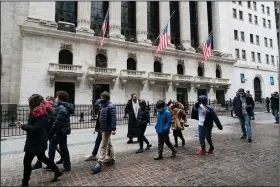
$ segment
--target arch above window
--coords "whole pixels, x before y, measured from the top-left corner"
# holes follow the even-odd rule
[[[60,51],[59,54],[59,64],[67,64],[72,65],[73,63],[73,56],[72,52],[66,49],[64,49]]]
[[[127,70],[136,70],[137,68],[136,67],[136,63],[135,59],[134,59],[130,57],[127,59]]]
[[[107,57],[105,55],[101,54],[97,54],[96,57],[95,66],[98,67],[107,68]]]
[[[154,64],[154,72],[156,72],[161,73],[162,71],[162,65],[159,61],[155,61]]]

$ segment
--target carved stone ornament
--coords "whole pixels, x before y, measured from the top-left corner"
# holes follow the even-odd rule
[[[101,54],[107,57],[107,49],[97,48],[97,54]]]
[[[136,62],[137,60],[137,58],[136,53],[130,52],[128,52],[128,58],[133,58]]]
[[[72,48],[72,44],[65,43],[61,43],[60,49],[62,50],[65,49],[70,51],[74,50]]]
[[[162,62],[162,57],[158,56],[154,56],[154,61]]]

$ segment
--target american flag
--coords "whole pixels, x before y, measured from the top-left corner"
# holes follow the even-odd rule
[[[103,46],[104,41],[106,30],[107,30],[108,22],[108,15],[109,9],[108,9],[103,23],[102,28],[102,35],[103,33],[101,43],[101,49]]]
[[[157,50],[157,52],[161,51],[167,47],[168,45],[168,23],[167,23],[162,31],[161,36],[160,34],[160,39],[159,44]]]
[[[206,63],[206,62],[211,55],[212,57],[212,38],[210,35],[205,42],[202,47],[204,59],[204,63]]]

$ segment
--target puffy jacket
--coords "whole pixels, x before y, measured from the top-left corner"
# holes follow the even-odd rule
[[[279,110],[279,95],[277,98],[274,94],[271,98],[271,106],[272,110]]]
[[[69,135],[71,132],[70,115],[73,114],[74,114],[74,105],[70,103],[66,102],[57,102],[55,106],[55,108],[54,112],[52,116],[53,124],[52,128],[50,132],[50,136],[53,136],[54,134],[59,135]]]
[[[156,132],[159,134],[170,133],[170,128],[172,123],[172,119],[171,114],[167,108],[165,108],[162,112],[158,112],[157,115],[157,122],[155,126]]]
[[[28,123],[29,124],[22,125],[22,127],[21,128],[27,132],[25,145],[24,147],[24,151],[31,152],[35,153],[44,152],[47,150],[48,132],[49,115],[44,104],[43,104],[33,110],[31,114],[29,114]]]
[[[100,131],[103,132],[108,132],[115,131],[116,129],[116,110],[114,104],[110,103],[112,102],[107,102],[101,106],[100,113],[98,119],[98,120],[100,124]]]
[[[150,120],[150,115],[149,108],[148,110],[146,106],[144,109],[142,108],[139,109],[137,117],[137,122],[140,126],[144,126],[148,124]]]
[[[235,113],[238,117],[241,117],[243,115],[242,112],[242,102],[239,96],[235,96],[237,97],[234,97],[233,104],[233,109]],[[249,97],[246,96],[246,103],[247,105],[251,105],[251,107],[247,107],[247,111],[248,115],[252,115],[252,107],[253,109],[252,103]]]

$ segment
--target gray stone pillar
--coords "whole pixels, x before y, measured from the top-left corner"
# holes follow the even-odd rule
[[[147,28],[147,2],[136,2],[136,29],[137,39],[138,43],[149,44],[147,43],[151,44],[151,41],[147,39],[147,33],[148,35]]]
[[[180,1],[179,4],[180,22],[180,28],[181,44],[182,44],[184,48],[189,49],[191,48],[191,37],[190,20],[190,15],[189,2]]]
[[[115,39],[123,39],[124,41],[125,37],[122,35],[121,34],[121,1],[117,2],[113,1],[112,3],[110,0],[109,5],[109,34],[110,38]]]
[[[207,38],[208,34],[208,23],[207,6],[207,2],[199,2],[201,1],[197,2],[198,21],[198,31],[199,41],[199,45],[202,45],[206,38]]]
[[[75,30],[80,31],[89,32],[94,33],[94,31],[90,29],[91,10],[91,2],[84,2],[80,1],[82,2],[78,2],[77,15],[77,29]]]
[[[159,5],[159,11],[160,33],[160,35],[162,31],[164,26],[165,26],[167,22],[170,18],[170,6],[169,2],[161,2],[160,0]],[[172,45],[171,42],[171,35],[170,24],[170,20],[168,23],[168,34],[169,38],[168,36],[169,45],[167,46],[171,47],[174,47],[173,43]]]

